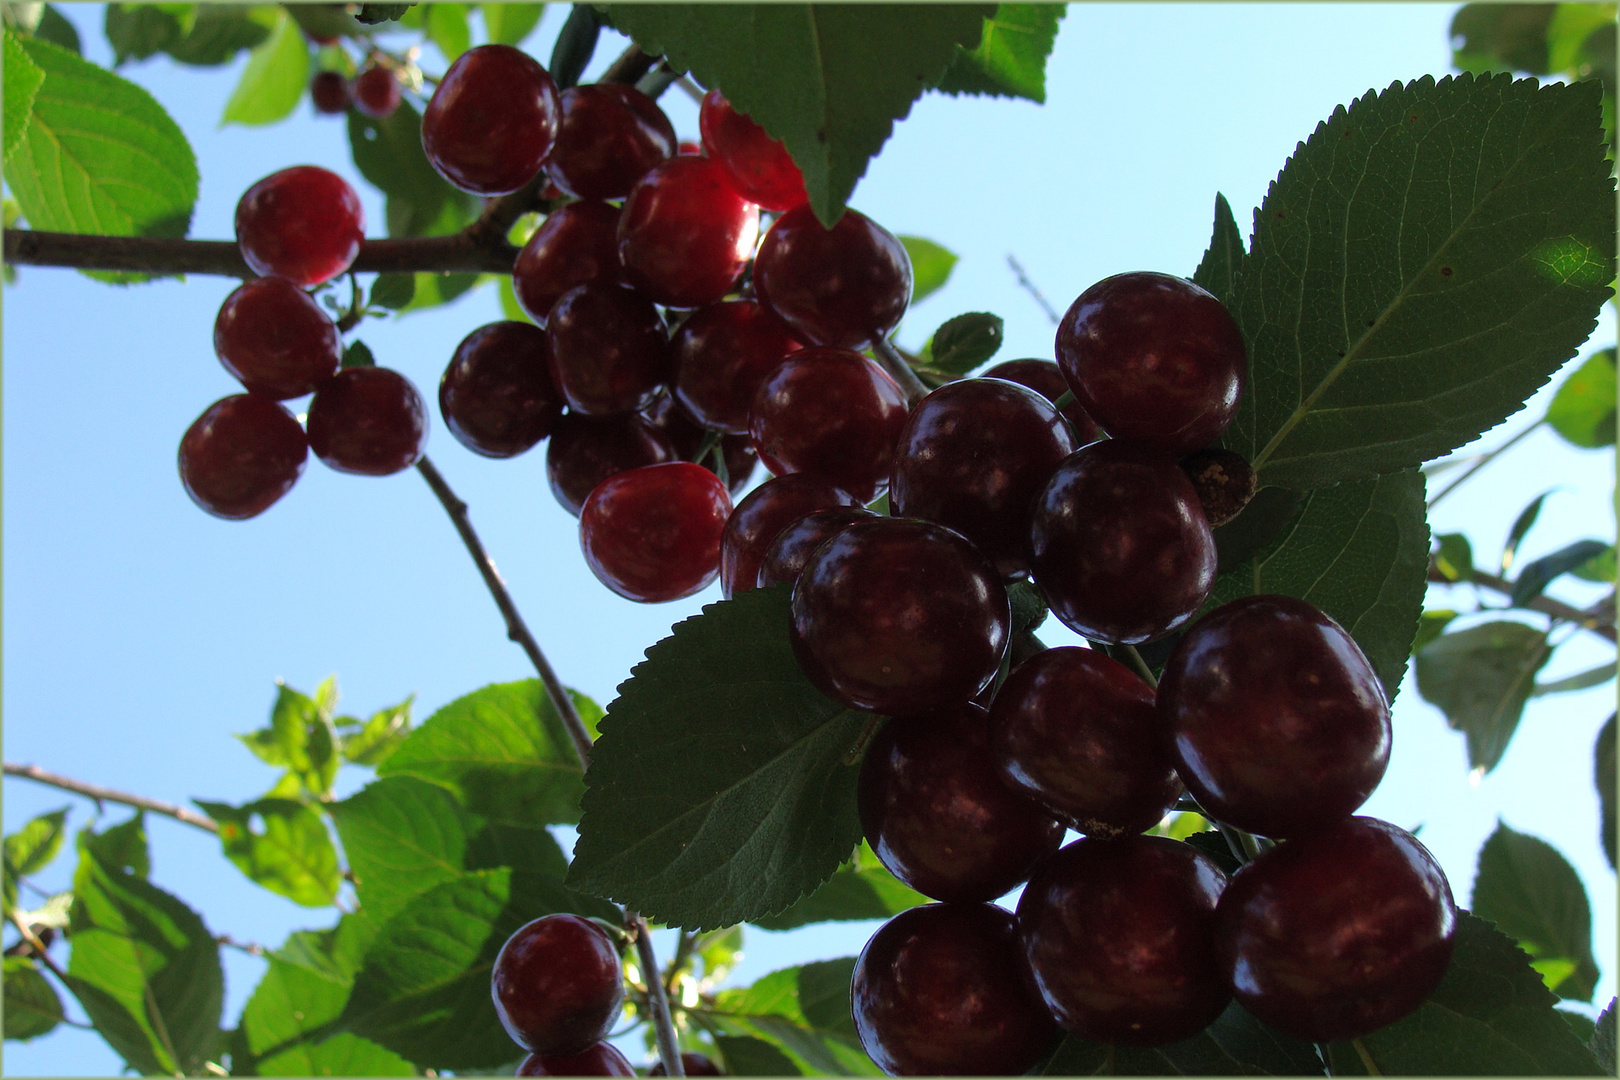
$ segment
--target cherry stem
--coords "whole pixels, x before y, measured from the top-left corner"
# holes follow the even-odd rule
[[[1380,1076],[1384,1075],[1375,1062],[1360,1037],[1356,1037],[1350,1040],[1360,1059],[1369,1076]]]
[[[650,928],[640,914],[627,908],[625,912],[625,924],[634,929],[636,949],[647,987],[649,1002],[660,1058],[669,1077],[681,1077],[685,1075],[667,996],[652,945]]]
[[[365,313],[362,293],[357,276],[351,271],[348,275],[351,286],[351,302],[348,311],[338,320],[336,324],[340,334],[345,334],[361,322]]]
[[[1053,405],[1054,409],[1061,412],[1065,408],[1074,403],[1075,396],[1072,390],[1065,390],[1058,398],[1053,401]]]
[[[1137,649],[1129,644],[1121,647],[1124,656],[1135,670],[1150,687],[1158,688],[1158,679]]]
[[[1007,262],[1015,274],[1018,282],[1035,300],[1054,325],[1060,323],[1060,316],[1047,300],[1043,294],[1027,275],[1024,269],[1015,256],[1010,253],[1007,257]]]
[[[909,405],[913,405],[930,391],[900,354],[892,342],[885,335],[876,335],[870,342],[880,362],[889,375],[898,383],[907,397]]]
[[[1617,636],[1612,600],[1597,610],[1582,610],[1541,594],[1530,600],[1524,607],[1573,624],[1615,643]],[[1431,557],[1426,579],[1433,583],[1456,586],[1471,584],[1484,587],[1505,596],[1511,596],[1514,586],[1502,577],[1475,569],[1470,580],[1454,580],[1448,577]]]
[[[219,831],[217,825],[211,818],[185,807],[101,786],[59,775],[30,764],[24,765],[7,762],[3,766],[4,774],[26,778],[89,798],[97,803],[110,802],[129,806],[167,816],[215,834]]]

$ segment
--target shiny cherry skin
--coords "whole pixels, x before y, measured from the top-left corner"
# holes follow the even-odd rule
[[[714,474],[691,462],[672,462],[621,472],[600,483],[589,495],[580,513],[580,537],[586,561],[599,580],[621,596],[640,603],[663,603],[695,594],[713,582],[718,573],[722,533],[733,506],[727,491]]]
[[[928,904],[906,910],[886,922],[868,941],[857,960],[851,986],[853,1015],[861,1044],[873,1061],[889,1075],[937,1075],[1002,1076],[1023,1074],[1047,1053],[1059,1032],[1032,988],[1010,912],[989,903]]]
[[[1035,502],[1031,522],[1032,572],[1053,612],[1068,627],[1087,638],[1113,644],[1137,644],[1158,638],[1183,625],[1197,613],[1213,586],[1217,561],[1213,536],[1195,491],[1174,460],[1154,449],[1113,439],[1083,446],[1061,464]]]
[[[670,440],[675,449],[675,456],[682,460],[695,460],[711,432],[695,420],[667,389],[663,387],[637,411],[639,415]],[[735,497],[745,490],[758,462],[757,455],[746,436],[728,435],[720,436],[719,444],[726,467],[729,491]],[[705,455],[699,464],[718,475],[711,453]]]
[[[623,1054],[609,1042],[601,1041],[577,1053],[550,1055],[531,1054],[521,1062],[515,1072],[518,1077],[585,1077],[589,1076],[632,1077],[637,1075],[634,1068]]]
[[[1215,609],[1188,629],[1166,663],[1158,692],[1158,710],[1171,755],[1184,782],[1205,809],[1218,820],[1243,830],[1276,838],[1301,835],[1349,816],[1367,799],[1385,774],[1391,747],[1391,721],[1382,685],[1354,639],[1327,615],[1306,601],[1284,596],[1262,595],[1242,598]]]
[[[682,1052],[680,1056],[683,1070],[687,1076],[719,1076],[724,1075],[716,1064],[704,1054],[693,1052]],[[668,1076],[667,1072],[661,1060],[648,1069],[647,1076]]]
[[[710,89],[701,102],[699,120],[703,146],[709,156],[721,162],[736,189],[747,199],[772,212],[785,211],[808,201],[802,173],[782,143],[772,138],[749,117],[736,111],[717,89]]]
[[[510,1037],[524,1048],[542,1056],[579,1053],[606,1037],[621,1013],[624,999],[624,983],[619,956],[609,935],[592,921],[577,915],[561,913],[544,916],[523,925],[509,937],[494,961],[491,978],[491,993],[497,1015]]]
[[[624,286],[585,284],[565,292],[552,307],[544,332],[549,346],[551,378],[571,410],[589,415],[608,415],[632,411],[648,400],[668,376],[669,342],[663,320],[651,301]]]
[[[421,132],[423,148],[430,163],[452,185],[478,195],[489,196],[515,192],[539,173],[557,131],[560,109],[559,95],[553,79],[537,61],[512,45],[488,44],[469,49],[453,62],[438,85],[422,116]]]
[[[1188,280],[1158,273],[1136,272],[1111,276],[1083,291],[1060,322],[1056,343],[1057,360],[1077,400],[1110,436],[1150,443],[1179,458],[1215,443],[1236,412],[1247,373],[1246,348],[1236,321],[1216,297]]]
[[[801,347],[784,322],[755,302],[735,299],[697,309],[673,334],[671,349],[675,373],[671,386],[683,406],[706,427],[729,433],[746,434],[749,428],[749,411],[760,384],[783,359]]]
[[[341,114],[347,111],[351,103],[351,94],[348,81],[341,73],[334,71],[320,71],[312,77],[310,85],[310,96],[312,104],[317,113],[328,115]]]
[[[1408,832],[1376,819],[1354,816],[1312,835],[1290,840],[1266,851],[1235,874],[1217,909],[1216,943],[1219,962],[1238,1002],[1258,1019],[1300,1039],[1323,1042],[1360,1037],[1406,1016],[1431,995],[1446,973],[1455,943],[1457,913],[1448,881],[1429,851]]]
[[[789,355],[759,384],[749,414],[749,435],[763,463],[773,474],[808,473],[823,478],[866,504],[887,488],[894,457],[894,448],[908,417],[906,394],[878,364],[854,351],[836,348],[805,348]]]
[[[856,499],[825,480],[805,474],[792,474],[767,480],[738,503],[726,525],[722,543],[720,579],[724,596],[728,599],[756,587],[758,571],[771,544],[787,526],[814,511],[838,507],[856,507],[860,505]]]
[[[894,716],[926,712],[971,701],[995,675],[1008,643],[1011,616],[1008,597],[994,568],[964,537],[940,525],[916,519],[882,517],[853,524],[815,549],[792,591],[793,646],[802,670],[822,691],[849,706]]]
[[[1133,836],[1108,840],[1085,837],[1064,847],[1035,871],[1017,906],[1018,933],[1040,994],[1060,1026],[1084,1038],[1121,1045],[1156,1045],[1186,1039],[1204,1029],[1223,1012],[1231,996],[1216,960],[1215,939],[1216,906],[1227,879],[1214,862],[1191,846],[1162,836]]]
[[[769,545],[760,564],[756,579],[757,587],[765,588],[778,584],[795,582],[812,552],[829,538],[855,522],[879,516],[861,507],[835,507],[810,513],[787,525]]]
[[[392,475],[413,465],[421,458],[427,438],[428,424],[426,405],[414,385],[396,370],[379,367],[354,367],[337,372],[318,387],[306,413],[309,446],[323,463],[340,472],[374,476]]]
[[[317,384],[337,370],[343,344],[336,324],[309,295],[284,278],[262,277],[245,282],[226,297],[214,325],[214,348],[223,366],[249,390],[280,401],[312,393]]]
[[[618,209],[598,200],[569,203],[551,212],[520,250],[513,268],[513,285],[520,307],[537,323],[543,326],[553,305],[566,291],[583,284],[607,285],[624,283],[617,250]]]
[[[768,230],[755,260],[754,277],[761,301],[783,318],[803,339],[814,344],[857,349],[895,329],[909,304],[912,290],[912,269],[906,250],[895,236],[856,210],[847,210],[831,230],[825,229],[806,204],[785,212]]]
[[[1074,399],[1061,369],[1054,362],[1037,358],[1026,358],[1001,362],[982,372],[982,377],[1003,379],[1028,387],[1054,403],[1065,394],[1071,394],[1071,400],[1059,410],[1070,425],[1078,447],[1102,438],[1102,432],[1095,422]]]
[[[634,187],[624,202],[618,230],[618,251],[627,282],[661,305],[678,308],[694,308],[717,302],[733,289],[754,251],[759,229],[759,209],[733,190],[721,165],[708,158],[682,155],[670,159],[650,170]]]
[[[674,128],[654,99],[629,86],[613,83],[577,85],[561,93],[559,128],[544,166],[549,178],[563,192],[586,200],[622,199],[649,170],[674,155],[677,144]]]
[[[1066,423],[1048,400],[1024,386],[998,379],[962,379],[937,388],[916,404],[896,444],[890,489],[893,514],[928,519],[955,529],[974,543],[1007,577],[1028,569],[1030,513],[1035,500],[1059,465],[1078,448]]]
[[[1061,847],[1065,828],[1037,803],[1001,780],[991,749],[989,720],[983,707],[968,702],[926,713],[893,718],[875,737],[863,761],[858,783],[858,809],[865,837],[880,861],[901,881],[932,899],[954,902],[989,901],[1025,882],[1036,865]]]
[[[371,65],[358,73],[353,81],[351,89],[355,108],[364,115],[377,119],[387,118],[398,108],[402,95],[400,84],[393,71],[380,65]]]
[[[438,386],[440,409],[447,426],[461,444],[485,457],[508,458],[526,452],[549,434],[563,413],[563,401],[549,373],[549,352],[544,331],[528,323],[502,320],[476,329],[459,344]]]
[[[282,277],[303,288],[319,284],[345,272],[357,256],[364,236],[363,210],[356,192],[344,179],[326,169],[308,165],[285,168],[255,183],[244,193],[235,210],[235,232],[243,258],[256,274]]]
[[[309,450],[304,432],[290,411],[271,398],[253,394],[237,394],[216,401],[188,428],[180,443],[178,461],[181,480],[190,498],[207,513],[229,520],[245,520],[265,511],[291,488],[303,471]]]
[[[1036,654],[1015,667],[996,694],[990,713],[994,754],[1000,777],[1085,835],[1107,838],[1139,833],[1157,824],[1173,808],[1183,789],[1161,737],[1153,688],[1130,670],[1097,650],[1061,646]]]
[[[559,504],[577,518],[585,501],[595,487],[610,476],[635,468],[679,460],[680,456],[668,437],[639,414],[631,413],[605,417],[593,417],[566,412],[557,423],[549,438],[546,458],[548,483]]]

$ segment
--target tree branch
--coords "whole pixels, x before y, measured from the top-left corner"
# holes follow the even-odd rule
[[[1579,626],[1615,643],[1617,639],[1615,619],[1612,609],[1606,612],[1585,611],[1543,595],[1531,600],[1526,606],[1530,609]],[[1471,583],[1510,597],[1513,587],[1512,583],[1499,576],[1476,569],[1472,571]],[[1454,580],[1446,576],[1431,559],[1427,575],[1430,582],[1454,586],[1469,584],[1469,580]]]
[[[652,946],[649,926],[639,913],[625,909],[625,924],[635,932],[635,943],[648,993],[648,999],[660,1057],[669,1077],[685,1077],[677,1039],[663,982]]]
[[[217,835],[219,826],[205,815],[181,806],[84,782],[49,772],[36,766],[4,763],[3,773],[29,779],[90,798],[98,802],[111,802],[126,805],[171,817]]]

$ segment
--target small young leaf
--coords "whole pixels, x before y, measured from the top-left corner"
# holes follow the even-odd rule
[[[1534,560],[1523,567],[1514,582],[1510,598],[1513,605],[1523,607],[1542,594],[1548,585],[1558,577],[1590,562],[1610,549],[1611,545],[1595,540],[1583,540],[1571,543],[1558,551]]]
[[[936,89],[946,93],[1022,97],[1037,103],[1045,102],[1045,67],[1054,45],[1059,23],[1067,10],[1062,5],[1001,3],[993,16],[986,18],[980,45],[970,50],[960,46]]]
[[[1098,1074],[1159,1076],[1168,1075],[1211,1076],[1232,1075],[1321,1076],[1325,1070],[1312,1044],[1282,1034],[1266,1026],[1233,1002],[1209,1028],[1187,1040],[1148,1049],[1113,1048],[1068,1034],[1060,1042],[1052,1057],[1032,1073],[1039,1076],[1090,1075]]]
[[[1598,448],[1615,445],[1617,382],[1615,349],[1611,348],[1593,354],[1564,380],[1547,408],[1547,422],[1569,443],[1582,448]]]
[[[8,867],[21,876],[33,875],[47,866],[58,854],[65,836],[64,827],[69,808],[64,808],[38,816],[27,822],[16,832],[4,838],[4,858]]]
[[[35,96],[45,79],[45,74],[29,57],[9,28],[3,35],[4,56],[0,71],[3,75],[3,128],[3,155],[8,158],[15,147],[20,144],[26,132]]]
[[[481,3],[477,6],[481,11],[489,43],[517,45],[537,26],[544,11],[544,3]]]
[[[232,123],[255,126],[273,123],[290,115],[302,98],[309,84],[309,49],[300,27],[289,14],[281,12],[269,37],[252,51],[236,87],[227,101],[221,120],[221,126]]]
[[[1415,656],[1418,693],[1446,714],[1448,725],[1466,735],[1470,767],[1490,771],[1499,761],[1515,731],[1538,672],[1551,654],[1546,633],[1519,622],[1496,621],[1441,635]]]
[[[853,920],[886,919],[908,908],[928,903],[928,898],[903,884],[879,862],[864,840],[851,863],[839,869],[826,883],[779,914],[752,920],[752,924],[767,930],[782,931],[817,922]]]
[[[1612,869],[1617,864],[1615,806],[1614,802],[1617,779],[1616,748],[1616,716],[1612,712],[1610,717],[1604,724],[1595,740],[1594,753],[1594,780],[1600,802],[1600,833],[1601,843]]]
[[[554,45],[551,55],[549,69],[560,89],[568,89],[576,85],[594,53],[603,23],[601,15],[594,6],[586,3],[574,3]]]
[[[1436,536],[1437,549],[1433,558],[1434,565],[1451,582],[1468,582],[1473,580],[1474,568],[1471,544],[1465,535],[1458,533],[1449,533]]]
[[[1216,196],[1214,225],[1210,243],[1192,278],[1193,282],[1213,294],[1226,305],[1233,300],[1236,281],[1246,257],[1243,241],[1230,206],[1224,195],[1218,192]]]
[[[345,761],[364,766],[377,766],[396,750],[411,733],[411,708],[414,698],[414,694],[397,705],[379,710],[363,723],[357,723],[356,730],[342,733],[339,739],[339,750]]]
[[[345,348],[340,363],[340,368],[345,369],[359,367],[372,367],[376,365],[375,357],[369,347],[362,340],[354,339]]]
[[[415,280],[413,274],[403,273],[379,274],[373,283],[368,300],[369,306],[398,310],[408,305],[414,297],[415,289]]]
[[[914,305],[942,287],[948,280],[958,260],[957,255],[933,241],[919,237],[903,235],[897,237],[906,250],[912,266],[913,284],[910,304]]]
[[[1520,513],[1511,526],[1500,562],[1500,569],[1504,573],[1511,568],[1519,545],[1535,523],[1547,497],[1552,494],[1553,490],[1548,490],[1535,497]]]
[[[1565,976],[1558,981],[1548,980],[1548,987],[1563,999],[1590,1000],[1599,974],[1592,952],[1590,904],[1579,876],[1559,852],[1545,841],[1515,831],[1500,822],[1480,851],[1472,898],[1474,914],[1494,922],[1536,961],[1567,960]]]
[[[30,959],[8,955],[4,958],[3,981],[4,1037],[8,1040],[26,1041],[53,1031],[63,1018],[63,1006],[55,989]]]
[[[341,880],[337,856],[321,815],[312,807],[291,799],[263,799],[238,807],[229,804],[194,800],[220,826],[220,837],[225,856],[252,881],[299,904],[316,908],[333,904]],[[263,831],[253,831],[252,822],[256,816],[263,822]]]
[[[999,350],[1004,338],[1004,324],[1002,318],[990,313],[977,312],[960,315],[947,321],[938,328],[932,338],[930,367],[953,374],[962,375],[985,362]]]
[[[434,3],[425,7],[427,14],[427,35],[439,48],[447,63],[452,63],[471,46],[471,33],[468,20],[468,6],[460,3]]]

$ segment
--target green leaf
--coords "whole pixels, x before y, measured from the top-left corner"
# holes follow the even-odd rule
[[[63,1018],[63,1005],[55,989],[30,959],[8,955],[4,958],[3,977],[4,1039],[26,1041],[53,1031]]]
[[[188,30],[176,8],[188,5],[137,3],[131,4],[116,3],[107,5],[104,18],[104,33],[114,52],[114,66],[121,66],[129,59],[144,60],[179,41]]]
[[[356,17],[362,24],[375,25],[400,19],[415,4],[411,3],[362,3]]]
[[[32,36],[59,46],[75,54],[81,54],[81,44],[77,29],[57,9],[53,4],[42,4],[40,20],[32,32]]]
[[[881,1075],[859,1046],[852,1019],[850,988],[856,957],[845,957],[778,970],[762,977],[749,987],[721,990],[716,997],[714,1011],[705,1017],[728,1033],[761,1039],[779,1049],[805,1075]]]
[[[468,5],[448,2],[427,5],[427,37],[439,48],[447,63],[452,63],[471,46],[471,33],[468,21]]]
[[[228,804],[193,800],[218,823],[224,855],[252,881],[299,904],[316,908],[334,903],[341,879],[336,852],[319,811],[295,800],[263,799],[237,807]],[[262,832],[252,828],[255,817],[262,823]]]
[[[522,309],[521,305],[517,299],[511,277],[507,275],[500,275],[498,279],[498,287],[501,310],[505,319],[533,324],[534,320]]]
[[[347,121],[352,156],[357,169],[365,179],[383,191],[389,200],[388,231],[391,236],[426,235],[452,197],[453,189],[429,164],[421,147],[420,114],[409,100],[403,100],[393,113],[382,119],[368,117],[355,110],[349,110]],[[394,209],[395,203],[405,208],[404,213]]]
[[[7,158],[22,141],[27,129],[35,95],[45,80],[45,74],[29,57],[15,36],[8,29],[3,36],[3,154]]]
[[[252,7],[210,3],[198,5],[190,31],[181,39],[165,47],[165,51],[177,62],[195,66],[217,66],[231,62],[238,52],[255,49],[269,37],[278,17],[278,8],[272,4]]]
[[[1445,712],[1448,725],[1466,735],[1470,767],[1488,772],[1498,763],[1516,729],[1537,674],[1551,654],[1546,633],[1519,622],[1496,621],[1441,635],[1415,656],[1417,687],[1422,697]]]
[[[1236,281],[1246,258],[1243,241],[1230,206],[1224,195],[1218,192],[1216,196],[1214,224],[1210,243],[1192,278],[1193,282],[1213,294],[1225,304],[1233,302]]]
[[[1457,616],[1458,612],[1448,609],[1425,610],[1421,616],[1419,626],[1411,648],[1414,655],[1430,642],[1438,638],[1445,629]]]
[[[285,768],[295,777],[302,788],[317,797],[328,795],[341,762],[331,718],[314,700],[278,681],[276,700],[272,708],[270,726],[238,737],[256,756],[268,764]]]
[[[412,274],[404,273],[380,274],[373,283],[368,302],[370,306],[397,310],[408,305],[414,297],[415,289],[415,280]]]
[[[360,36],[369,32],[366,26],[353,17],[344,6],[323,4],[290,4],[285,8],[310,38],[339,38]]]
[[[897,237],[905,249],[911,262],[913,274],[913,284],[910,304],[914,305],[946,284],[958,259],[957,255],[933,241],[920,237],[903,235]]]
[[[280,948],[268,953],[266,970],[244,1008],[239,1026],[244,1056],[262,1059],[254,1070],[264,1076],[266,1063],[291,1052],[290,1062],[309,1052],[309,1042],[319,1040],[342,1013],[364,954],[380,928],[376,920],[363,913],[346,914],[332,930],[292,932]]]
[[[1614,544],[1609,544],[1606,549],[1587,562],[1575,568],[1571,571],[1576,577],[1589,581],[1614,584],[1616,580],[1616,550]]]
[[[1540,839],[1514,831],[1499,821],[1496,829],[1481,849],[1472,897],[1474,914],[1494,922],[1536,961],[1566,960],[1566,976],[1559,981],[1548,980],[1548,987],[1561,998],[1590,1001],[1599,975],[1591,947],[1591,915],[1587,894],[1575,870],[1555,848]]]
[[[803,173],[813,212],[827,228],[837,222],[858,179],[921,92],[938,83],[960,47],[977,48],[985,20],[997,10],[988,4],[920,4],[866,5],[785,3],[676,5],[600,4],[610,22],[650,54],[664,55],[676,70],[687,70],[703,86],[719,88],[732,105],[784,144]]]
[[[861,838],[855,803],[856,762],[849,757],[868,719],[822,695],[800,671],[789,642],[789,588],[756,589],[705,607],[701,615],[683,621],[636,666],[608,710],[586,779],[583,819],[568,882],[576,888],[623,902],[658,922],[695,929],[720,927],[776,914],[828,879]]]
[[[494,43],[517,45],[533,31],[542,17],[544,10],[544,3],[479,3],[478,7],[482,14],[488,41]]]
[[[1539,515],[1546,499],[1553,492],[1549,490],[1535,497],[1520,513],[1511,526],[1500,562],[1500,569],[1504,574],[1513,564],[1518,546],[1533,526]]]
[[[467,843],[474,826],[448,790],[410,776],[390,776],[373,782],[349,798],[329,805],[364,909],[382,924],[415,896],[443,882],[458,878],[465,868]]]
[[[1615,445],[1617,382],[1615,349],[1611,348],[1593,354],[1570,374],[1560,386],[1547,410],[1547,422],[1568,442],[1580,448],[1597,448]]]
[[[411,1062],[371,1041],[350,1033],[340,1033],[317,1042],[299,1044],[286,1050],[255,1062],[255,1074],[261,1076],[318,1077],[409,1077],[419,1075]]]
[[[884,867],[864,840],[857,849],[855,860],[841,868],[822,886],[779,914],[752,920],[753,924],[767,930],[782,931],[817,922],[852,920],[886,919],[908,908],[928,903],[928,898],[905,885]]]
[[[253,49],[236,87],[227,102],[221,120],[221,126],[232,123],[255,126],[273,123],[290,115],[301,100],[309,84],[309,49],[299,25],[286,12],[280,12],[268,39]]]
[[[603,23],[601,15],[592,5],[585,3],[574,3],[553,47],[548,68],[560,89],[568,89],[576,85],[594,54]]]
[[[1253,238],[1232,306],[1249,348],[1249,383],[1223,444],[1253,462],[1261,484],[1305,489],[1418,465],[1474,439],[1518,408],[1589,337],[1614,275],[1615,195],[1598,125],[1601,87],[1586,83],[1538,87],[1532,82],[1462,76],[1397,85],[1338,110],[1290,158],[1256,214]]]
[[[1450,582],[1471,582],[1475,571],[1471,544],[1465,535],[1458,533],[1439,534],[1435,539],[1437,547],[1433,560],[1436,567]]]
[[[131,818],[98,834],[85,829],[80,832],[78,840],[81,848],[87,846],[106,867],[144,878],[150,873],[150,860],[147,837],[144,826],[144,811],[137,811]]]
[[[1524,607],[1541,594],[1552,581],[1563,574],[1585,565],[1612,548],[1610,544],[1595,540],[1582,540],[1567,545],[1558,551],[1534,560],[1523,567],[1514,582],[1510,599],[1513,606]]]
[[[375,358],[370,348],[362,340],[354,339],[345,348],[340,363],[340,368],[371,367],[376,366]]]
[[[1614,802],[1617,779],[1616,756],[1616,716],[1611,712],[1611,717],[1604,723],[1595,742],[1594,751],[1594,780],[1600,802],[1600,836],[1603,849],[1612,868],[1617,864],[1615,809]]]
[[[739,1076],[798,1076],[803,1074],[788,1056],[769,1042],[750,1036],[737,1036],[717,1035],[714,1040],[722,1060],[721,1064],[728,1074]]]
[[[414,698],[414,694],[397,705],[378,710],[365,723],[353,722],[355,730],[342,732],[339,737],[339,749],[343,759],[361,766],[377,766],[395,751],[411,733],[411,708]]]
[[[33,875],[47,866],[58,854],[65,836],[65,821],[70,808],[64,808],[35,817],[23,825],[20,829],[4,838],[4,859],[9,869],[21,876]]]
[[[1453,65],[1467,71],[1525,71],[1534,74],[1549,74],[1553,69],[1549,65],[1547,31],[1556,5],[1548,3],[1518,3],[1496,4],[1470,3],[1459,9],[1453,17],[1449,35],[1454,43]]]
[[[1004,341],[1004,324],[1002,318],[990,313],[976,312],[960,315],[948,320],[937,329],[932,338],[930,367],[956,375],[963,375],[986,361],[998,351]]]
[[[1577,691],[1601,685],[1615,678],[1616,670],[1616,662],[1611,660],[1578,673],[1546,683],[1538,682],[1531,692],[1531,697]]]
[[[1063,5],[1000,3],[993,16],[986,18],[981,39],[977,47],[970,50],[960,46],[936,89],[951,94],[964,93],[1020,97],[1039,103],[1045,102],[1045,67],[1055,42],[1059,23],[1066,11]]]
[[[1282,1034],[1261,1023],[1234,1002],[1204,1031],[1188,1040],[1146,1049],[1123,1047],[1113,1048],[1072,1035],[1065,1035],[1048,1061],[1034,1071],[1032,1075],[1186,1075],[1190,1076],[1255,1075],[1290,1076],[1325,1074],[1312,1044]]]
[[[1594,1033],[1588,1044],[1588,1048],[1597,1060],[1605,1075],[1614,1075],[1616,1070],[1616,1001],[1612,997],[1609,1005],[1603,1010],[1594,1026]]]

